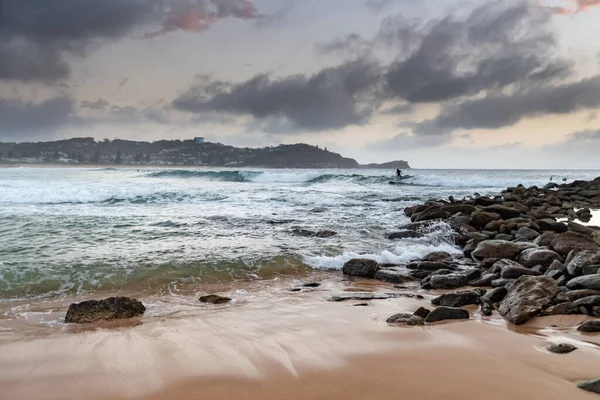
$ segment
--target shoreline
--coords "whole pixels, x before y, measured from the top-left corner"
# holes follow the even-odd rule
[[[300,278],[283,277],[265,281],[228,284],[228,293],[222,293],[224,285],[190,288],[187,292],[162,294],[136,293],[147,307],[142,317],[89,324],[56,324],[71,298],[45,302],[30,319],[5,326],[0,315],[0,391],[3,399],[55,400],[75,397],[84,389],[92,399],[188,399],[273,398],[306,399],[384,398],[391,392],[403,393],[404,398],[472,398],[484,391],[492,398],[558,398],[590,399],[597,395],[579,389],[575,383],[598,378],[600,334],[580,331],[581,324],[600,318],[600,295],[593,290],[600,282],[600,228],[574,222],[594,219],[590,209],[600,206],[600,178],[543,188],[515,186],[491,197],[477,196],[463,199],[433,200],[404,210],[413,222],[395,233],[395,238],[416,237],[440,223],[451,227],[463,257],[438,251],[404,265],[379,264],[373,260],[355,259],[344,264],[343,273],[319,272]],[[233,295],[235,300],[225,305],[200,304],[197,298],[209,289],[214,293]],[[558,355],[545,350],[551,344],[566,343],[578,347],[573,353]],[[300,286],[316,280],[321,285],[315,289]],[[358,297],[340,302],[336,295]],[[54,321],[54,325],[39,326]]]

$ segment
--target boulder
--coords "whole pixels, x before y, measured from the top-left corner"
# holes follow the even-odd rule
[[[487,301],[482,299],[481,304],[480,311],[481,309],[481,314],[485,316],[491,316],[493,313],[493,306],[491,302]]]
[[[437,219],[445,219],[450,217],[451,213],[444,211],[438,206],[430,206],[422,212],[416,213],[411,216],[411,222],[419,222],[432,220]]]
[[[401,239],[406,239],[419,238],[425,236],[421,233],[416,231],[410,230],[402,230],[404,231],[392,232],[386,235],[388,239],[392,240]]]
[[[549,267],[554,260],[562,261],[562,257],[557,253],[549,249],[541,248],[533,248],[531,249],[527,249],[522,252],[518,260],[520,264],[526,267],[530,268],[537,265],[541,265],[545,267]]]
[[[351,259],[343,265],[342,272],[347,275],[361,277],[370,278],[374,278],[375,274],[380,268],[377,262],[373,260],[367,259]]]
[[[462,213],[468,215],[472,214],[473,212],[477,211],[477,209],[474,205],[455,203],[457,204],[452,204],[446,205],[441,208],[442,210],[451,214]]]
[[[545,232],[541,234],[541,235],[534,239],[533,243],[541,247],[547,247],[551,245],[552,241],[556,236],[556,232]]]
[[[600,320],[590,320],[584,322],[577,327],[577,330],[581,332],[590,333],[595,333],[600,332]]]
[[[492,304],[497,303],[503,300],[506,295],[508,291],[505,287],[499,287],[488,291],[482,297],[482,301],[484,301],[488,302]]]
[[[567,270],[570,275],[576,277],[584,274],[584,268],[587,266],[600,264],[600,251],[583,250],[576,253],[567,265]]]
[[[550,231],[558,233],[562,233],[567,231],[568,230],[568,226],[562,222],[558,222],[552,219],[548,218],[543,218],[545,219],[540,219],[536,221],[538,225],[542,231]]]
[[[208,295],[200,297],[199,301],[203,303],[218,304],[224,304],[229,302],[233,299],[227,297],[211,294],[213,295]]]
[[[437,251],[428,254],[420,260],[424,261],[435,262],[450,263],[454,260],[453,259],[452,255],[446,252],[441,251]]]
[[[595,251],[599,249],[598,245],[593,242],[591,238],[584,235],[569,231],[564,233],[559,234],[552,240],[551,247],[558,253],[563,256],[565,256],[572,250],[590,250]]]
[[[421,317],[416,315],[405,313],[399,313],[390,317],[385,321],[389,324],[401,325],[412,326],[417,326],[424,325],[424,319]]]
[[[452,292],[444,294],[430,301],[432,304],[440,306],[455,307],[460,307],[465,305],[478,304],[480,303],[480,298],[485,292],[485,290],[477,289],[468,290]]]
[[[497,200],[496,199],[492,199],[488,197],[483,197],[481,196],[474,199],[473,204],[476,206],[488,206],[492,205],[497,204]]]
[[[374,275],[374,279],[386,282],[393,283],[405,283],[414,279],[404,268],[398,267],[394,267],[392,268],[387,268],[378,270]]]
[[[349,300],[356,300],[360,301],[369,300],[381,300],[393,298],[398,296],[391,294],[381,294],[369,292],[345,292],[337,295],[333,295],[331,299],[332,301],[339,302]]]
[[[493,221],[501,219],[500,215],[496,213],[487,212],[483,211],[478,211],[471,214],[470,217],[469,224],[474,227],[481,229],[485,227],[489,223]]]
[[[146,309],[144,305],[138,300],[126,297],[111,297],[100,301],[92,300],[71,304],[67,312],[65,319],[65,323],[89,323],[101,320],[113,320],[130,318],[143,315]]]
[[[570,280],[567,284],[567,288],[572,290],[579,289],[583,289],[600,290],[600,274],[596,274],[594,275],[587,275],[575,278]]]
[[[476,287],[487,286],[491,286],[492,282],[492,281],[496,280],[500,278],[500,274],[485,274],[480,278],[471,282],[470,281],[470,285]]]
[[[590,315],[594,313],[593,312],[594,307],[600,307],[600,295],[595,295],[597,296],[590,296],[579,299],[573,302],[573,304],[581,310],[582,308],[584,309],[586,314]]]
[[[414,315],[418,316],[424,319],[429,315],[430,312],[431,311],[423,307],[419,307],[414,313]]]
[[[600,290],[593,290],[585,289],[583,290],[575,290],[567,291],[565,294],[569,301],[575,301],[585,297],[594,296],[600,295]]]
[[[550,307],[541,313],[542,316],[563,315],[567,315],[580,314],[579,308],[570,302],[563,302]]]
[[[558,344],[554,344],[547,347],[547,351],[557,354],[567,354],[577,350],[577,347],[567,343],[560,343]]]
[[[494,288],[504,287],[508,290],[512,287],[516,280],[517,279],[507,279],[502,278],[492,281],[491,286]]]
[[[452,274],[430,276],[424,279],[421,283],[421,287],[424,289],[453,289],[463,287],[468,285],[468,280],[466,276],[462,274],[454,273],[450,273]]]
[[[542,274],[532,269],[531,269],[520,266],[507,266],[502,268],[501,274],[501,278],[508,279],[516,279],[526,275],[533,276],[538,276]]]
[[[485,212],[494,213],[500,215],[502,219],[506,219],[505,220],[518,217],[522,214],[518,210],[501,205],[493,205],[485,207],[484,210]]]
[[[500,304],[499,311],[502,316],[509,321],[517,325],[524,324],[549,306],[558,292],[558,285],[552,278],[541,276],[536,277],[532,276],[521,276],[509,289],[507,295]]]
[[[508,234],[498,234],[494,236],[494,240],[512,241],[514,238],[512,235]]]
[[[440,306],[435,309],[429,313],[429,315],[425,318],[425,322],[431,323],[446,320],[469,319],[469,315],[468,311],[461,308],[454,308],[450,307]]]
[[[498,258],[515,259],[519,252],[518,246],[514,243],[506,241],[496,240],[485,240],[487,241],[480,242],[472,253],[472,256],[478,259],[491,258]]]
[[[577,387],[584,390],[598,394],[600,394],[600,379],[593,379],[595,380],[590,380],[578,383]]]
[[[472,281],[477,279],[481,277],[481,270],[477,268],[470,268],[465,270],[461,270],[462,275],[463,274],[467,277],[468,281]]]
[[[451,269],[452,267],[447,263],[436,261],[418,261],[407,264],[407,268],[410,269],[426,271],[436,271],[442,269]]]

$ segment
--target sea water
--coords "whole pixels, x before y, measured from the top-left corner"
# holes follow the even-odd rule
[[[518,184],[544,186],[552,177],[556,181],[595,178],[600,172],[592,171],[472,170],[405,170],[411,176],[392,186],[395,171],[368,170],[187,168],[183,169],[89,168],[1,168],[0,173],[0,300],[3,304],[59,298],[63,296],[88,296],[132,289],[165,293],[175,286],[272,279],[280,275],[302,274],[315,269],[338,269],[352,257],[365,257],[388,263],[408,262],[436,250],[460,253],[449,239],[448,230],[441,227],[422,238],[391,241],[385,235],[410,221],[403,213],[404,208],[429,199],[491,194]],[[316,231],[324,229],[336,231],[338,235],[328,238],[304,237],[294,233],[299,229]]]

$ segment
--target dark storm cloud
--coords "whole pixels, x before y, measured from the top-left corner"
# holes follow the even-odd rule
[[[359,34],[349,34],[341,38],[316,45],[318,51],[323,54],[332,54],[330,53],[340,54],[344,56],[354,57],[364,55],[369,51],[372,45],[370,42],[364,39]]]
[[[11,99],[0,99],[0,139],[6,139],[15,140],[25,138],[30,138],[42,134],[55,133],[57,129],[66,124],[73,110],[74,103],[71,99],[62,97],[52,99],[38,103],[31,103],[19,100]]]
[[[573,112],[600,107],[600,75],[585,80],[548,87],[539,87],[528,90],[507,95],[491,95],[484,98],[464,101],[455,105],[446,106],[436,118],[417,124],[414,129],[418,134],[429,135],[443,134],[459,128],[468,129],[497,129],[513,125],[527,117],[555,114],[567,114]]]
[[[405,99],[413,103],[439,102],[477,94],[483,91],[501,89],[510,85],[535,85],[552,79],[566,77],[571,72],[571,64],[555,58],[556,42],[547,25],[551,14],[529,2],[519,1],[508,6],[503,2],[487,3],[477,8],[466,18],[449,17],[428,24],[419,32],[421,36],[420,43],[409,56],[400,58],[392,64],[385,78],[389,96]],[[409,25],[402,23],[395,29],[388,29],[387,37],[393,38],[396,30],[400,39],[410,44],[418,34],[412,32]]]
[[[101,110],[110,107],[110,103],[105,100],[101,98],[98,99],[98,100],[94,102],[88,101],[83,101],[80,103],[80,107],[83,108],[87,108],[93,110]]]
[[[452,136],[449,134],[435,137],[429,136],[410,135],[409,133],[403,132],[389,139],[385,139],[369,143],[365,146],[368,150],[381,151],[396,151],[405,150],[428,147],[436,147],[448,143],[452,140]]]
[[[266,74],[258,75],[244,82],[234,84],[205,80],[189,90],[174,101],[173,105],[180,110],[192,112],[204,112],[215,111],[238,115],[248,115],[268,123],[271,131],[300,130],[313,131],[340,128],[350,125],[360,125],[366,123],[379,106],[375,93],[380,74],[379,68],[374,64],[362,61],[353,61],[337,67],[324,69],[312,75],[299,74],[282,78],[274,78]]]
[[[82,55],[89,44],[101,41],[112,40],[134,33],[160,25],[161,29],[150,35],[155,36],[177,30],[197,32],[208,29],[216,20],[230,17],[246,19],[253,19],[259,16],[253,3],[248,0],[0,0],[0,80],[37,81],[53,81],[66,78],[69,74],[69,67],[66,60],[68,54]]]

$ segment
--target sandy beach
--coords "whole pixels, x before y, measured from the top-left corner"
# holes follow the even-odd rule
[[[0,391],[2,400],[114,399],[380,399],[396,393],[407,399],[429,398],[465,399],[485,395],[492,399],[519,398],[593,399],[595,395],[578,389],[574,382],[594,378],[600,361],[600,337],[576,332],[574,328],[585,316],[560,316],[539,318],[522,327],[510,330],[501,316],[483,317],[475,306],[468,307],[472,321],[436,324],[425,327],[398,327],[389,325],[384,321],[395,312],[411,312],[422,306],[428,307],[436,292],[425,292],[414,286],[395,290],[391,284],[364,280],[350,281],[337,274],[324,273],[308,278],[322,281],[321,288],[292,292],[288,291],[298,281],[282,279],[245,285],[235,304],[223,306],[199,306],[194,290],[174,296],[139,296],[150,309],[142,319],[80,326],[40,327],[40,320],[21,321],[20,326],[4,324],[0,336]],[[424,295],[423,299],[402,297],[368,302],[368,306],[356,307],[357,301],[331,302],[332,294],[354,291],[392,292]],[[579,349],[567,355],[550,354],[544,347],[557,342],[574,343]],[[49,320],[57,318],[64,304],[46,304],[33,311]],[[237,293],[232,286],[221,288],[235,298]],[[160,303],[161,313],[153,313]]]

